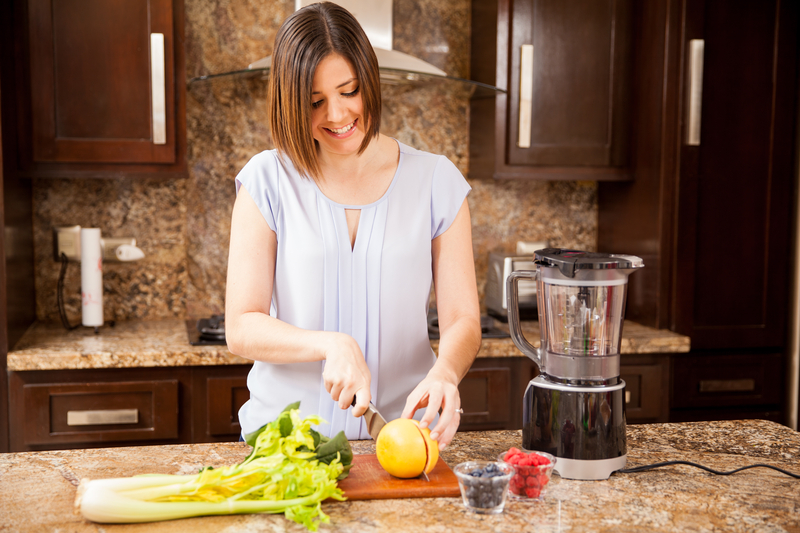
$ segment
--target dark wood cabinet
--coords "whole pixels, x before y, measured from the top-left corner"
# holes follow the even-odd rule
[[[523,424],[522,415],[523,397],[529,383],[539,373],[537,367],[528,357],[515,357],[477,358],[459,386],[462,407],[465,411],[458,431],[509,430],[521,429]],[[628,424],[666,422],[669,416],[669,356],[664,354],[622,355],[621,376],[626,382],[626,415]]]
[[[9,372],[10,399],[11,451],[26,451],[88,447],[186,443],[191,442],[191,368],[138,368],[129,369]]]
[[[506,93],[488,97],[479,94],[470,101],[470,177],[553,179],[614,180],[629,178],[628,151],[631,121],[633,2],[629,0],[472,0],[471,79],[504,89]]]
[[[704,43],[703,72],[691,73],[689,61],[683,70],[688,84],[693,76],[702,76],[701,108],[695,120],[700,133],[696,142],[689,141],[690,94],[683,95],[684,118],[680,145],[680,179],[676,275],[675,330],[692,337],[692,346],[697,349],[784,346],[786,333],[791,255],[791,221],[794,186],[794,157],[797,87],[797,5],[791,2],[769,1],[749,3],[692,0],[686,2],[685,41],[700,40]]]
[[[202,442],[237,442],[242,431],[238,419],[238,410],[250,396],[245,381],[251,365],[222,366],[9,372],[9,415],[11,428],[10,451],[16,451]]]
[[[194,368],[193,377],[194,384],[193,391],[194,404],[193,409],[193,442],[204,442],[234,441],[239,439],[241,428],[238,418],[238,411],[249,398],[249,391],[247,387],[247,375],[251,367],[250,365],[237,365],[225,367]]]
[[[102,0],[29,0],[18,4],[18,24],[16,31],[19,47],[27,52],[27,64],[18,86],[19,98],[30,119],[20,123],[20,164],[26,174],[37,176],[111,176],[163,173],[173,175],[185,172],[185,99],[183,35],[183,9],[181,0],[133,0],[125,2],[109,2]]]
[[[620,369],[620,378],[626,382],[625,392],[626,414],[627,423],[631,424],[667,422],[669,418],[670,404],[670,356],[663,354],[638,354],[634,355],[624,354],[622,358]]]
[[[459,391],[463,413],[458,431],[509,429],[522,429],[522,402],[525,389],[529,381],[538,374],[538,370],[531,360],[526,357],[477,358],[459,386]]]
[[[20,119],[16,97],[15,74],[18,64],[18,58],[14,52],[14,30],[13,2],[0,2],[0,96],[0,183],[2,190],[0,225],[0,452],[7,452],[9,447],[8,400],[8,382],[6,378],[7,356],[10,347],[14,346],[35,319],[35,304],[34,275],[32,182],[19,176],[16,156],[18,147],[17,124]]]
[[[791,266],[793,253],[792,220],[795,179],[798,55],[798,4],[791,2],[727,2],[723,0],[684,0],[676,2],[660,1],[637,3],[636,65],[634,112],[637,117],[633,155],[635,179],[629,183],[600,183],[598,248],[603,251],[641,255],[647,267],[631,277],[626,317],[652,327],[668,328],[691,337],[692,353],[673,357],[671,421],[723,417],[781,413]],[[713,387],[735,387],[726,392]]]

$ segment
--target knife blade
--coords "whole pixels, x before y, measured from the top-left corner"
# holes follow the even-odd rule
[[[362,415],[367,426],[368,431],[373,440],[377,440],[378,435],[383,427],[386,425],[386,421],[372,402],[370,402],[366,412]],[[355,397],[351,405],[355,407]]]

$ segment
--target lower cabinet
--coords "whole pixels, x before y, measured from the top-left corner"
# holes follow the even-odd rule
[[[237,412],[249,398],[246,380],[251,365],[224,366],[9,372],[10,396],[11,452],[95,447],[237,441],[241,432]],[[670,399],[670,355],[622,355],[621,376],[626,382],[626,414],[628,424],[705,419],[708,410],[718,418],[738,417],[746,411],[754,417],[772,419],[780,414],[772,407],[781,393],[767,378],[780,363],[780,356],[766,354],[755,361],[737,356],[725,361],[715,358],[705,363],[678,357],[673,373],[676,386]],[[529,381],[538,375],[538,367],[525,356],[477,358],[459,386],[463,413],[459,431],[517,430],[522,428],[522,400]]]
[[[522,428],[522,403],[525,390],[529,381],[538,375],[538,369],[531,360],[526,357],[477,358],[459,386],[459,391],[463,412],[459,431],[509,430]]]
[[[464,411],[459,431],[490,430],[515,430],[523,428],[522,407],[524,393],[530,380],[537,376],[539,372],[537,367],[528,357],[477,358],[460,384],[459,390]],[[626,383],[626,416],[628,424],[667,422],[670,414],[669,394],[670,360],[668,354],[642,355],[622,355],[621,368],[621,377]]]
[[[193,369],[193,442],[226,442],[238,440],[241,433],[241,427],[238,420],[238,411],[249,398],[246,380],[251,365],[216,367],[199,367]]]
[[[238,441],[241,430],[238,421],[238,409],[249,397],[245,379],[251,365],[230,366],[9,372],[10,451],[31,451],[56,449],[230,441]]]
[[[668,422],[670,409],[670,359],[668,355],[656,354],[657,355],[623,354],[620,367],[620,376],[625,383],[626,420],[628,424],[653,423]]]

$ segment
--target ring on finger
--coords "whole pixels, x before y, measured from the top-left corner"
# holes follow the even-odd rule
[[[456,413],[463,414],[464,412],[462,408],[459,408],[455,410]]]

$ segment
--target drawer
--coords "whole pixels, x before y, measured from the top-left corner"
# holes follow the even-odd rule
[[[673,385],[672,408],[724,407],[746,405],[751,406],[780,404],[782,400],[783,380],[783,356],[779,353],[755,353],[751,354],[701,354],[676,357],[673,364]]]
[[[135,441],[174,439],[178,437],[178,380],[174,379],[156,380],[77,383],[27,383],[22,385],[23,421],[23,445],[38,445]]]

